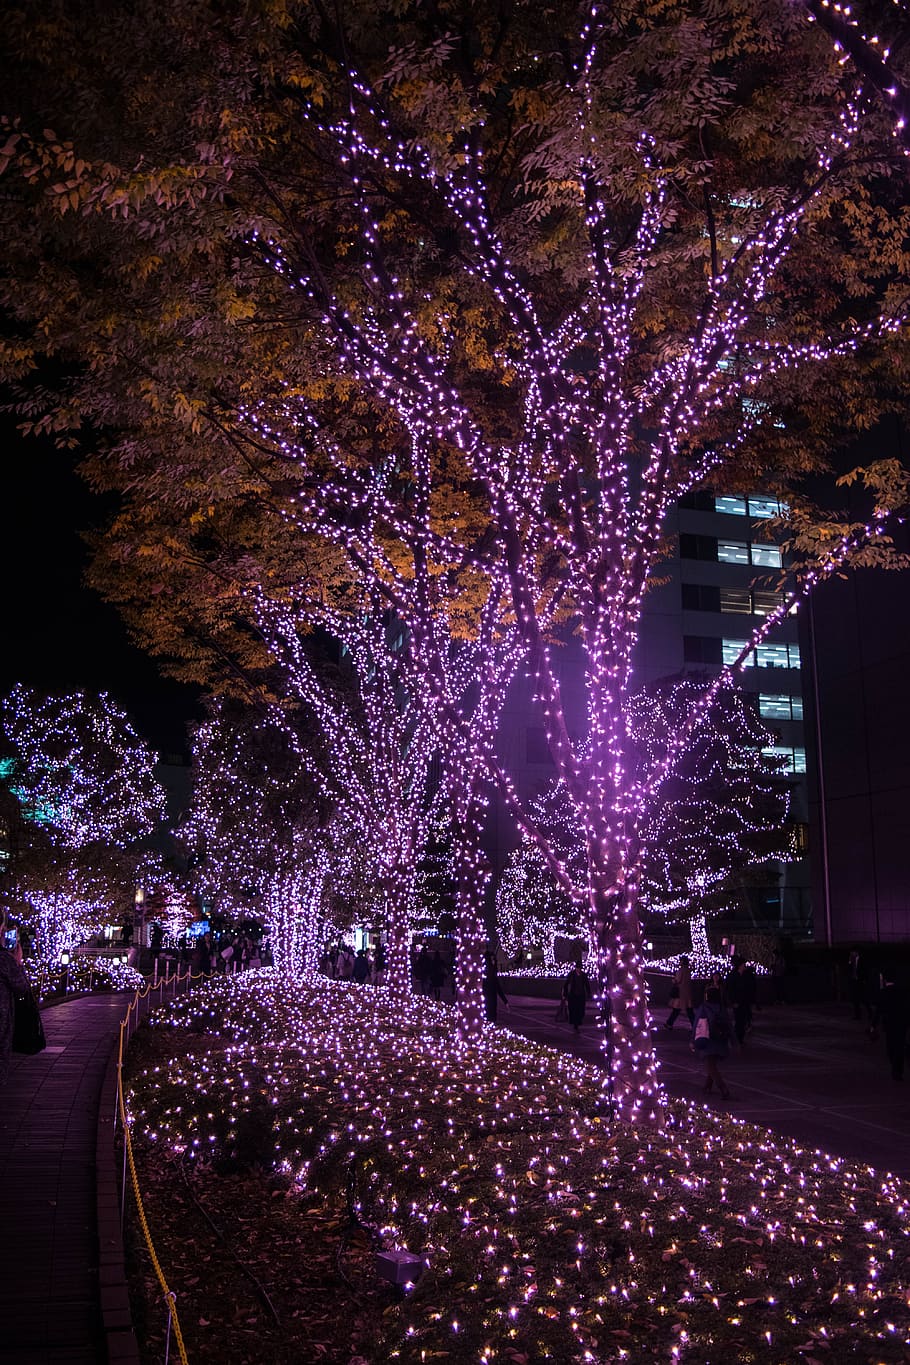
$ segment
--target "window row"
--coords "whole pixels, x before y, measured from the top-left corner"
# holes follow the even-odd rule
[[[764,617],[778,609],[784,600],[784,594],[770,590],[751,589],[747,587],[721,587],[710,585],[683,583],[682,588],[682,607],[686,610],[749,614]]]
[[[730,665],[735,663],[748,641],[725,638],[684,635],[683,640],[685,662],[712,665]],[[799,646],[795,643],[777,642],[764,642],[751,651],[744,662],[743,667],[798,669],[801,665]]]
[[[789,510],[788,504],[772,496],[754,495],[745,496],[737,495],[715,495],[711,490],[696,490],[680,500],[680,506],[688,509],[746,516],[756,520],[786,516]]]
[[[679,538],[680,558],[748,566],[778,568],[782,567],[782,554],[779,546],[764,542],[727,540],[710,536],[681,533]]]

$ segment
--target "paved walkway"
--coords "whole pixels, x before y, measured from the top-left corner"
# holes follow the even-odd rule
[[[13,1057],[8,1083],[0,1092],[0,1358],[4,1365],[98,1365],[109,1358],[102,1327],[96,1167],[96,1145],[101,1091],[111,1051],[129,996],[101,995],[75,998],[43,1012],[48,1048],[37,1057]]]
[[[734,1098],[728,1104],[714,1099],[713,1105],[795,1139],[802,1144],[910,1178],[910,1066],[903,1084],[892,1081],[882,1038],[871,1040],[846,1005],[766,1006],[758,1012],[744,1049],[734,1051],[721,1067]],[[563,1048],[589,1061],[600,1061],[598,1036],[591,1009],[578,1037],[569,1025],[554,1023],[557,1001],[521,996],[504,981],[511,1007],[500,1008],[499,1023],[529,1037]],[[659,1010],[655,1036],[664,1081],[670,1094],[701,1103],[707,1102],[702,1090],[704,1071],[701,1059],[690,1050],[688,1023],[682,1016],[671,1031],[661,1026],[668,1010]]]

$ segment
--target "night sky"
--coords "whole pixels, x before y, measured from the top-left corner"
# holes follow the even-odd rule
[[[162,755],[186,755],[186,726],[196,715],[194,690],[161,676],[154,661],[133,646],[116,610],[82,584],[88,553],[80,534],[104,523],[111,509],[94,496],[75,472],[76,453],[56,451],[52,442],[19,437],[13,419],[0,419],[0,448],[2,452],[5,522],[0,548],[3,592],[0,689],[4,694],[17,680],[49,691],[79,689],[109,692],[128,712],[141,735]]]

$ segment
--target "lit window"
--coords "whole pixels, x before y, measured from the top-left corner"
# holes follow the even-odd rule
[[[759,693],[759,709],[760,715],[768,719],[781,720],[803,720],[803,704],[802,697],[798,695],[794,696],[779,694],[765,694]]]
[[[720,611],[726,613],[751,613],[751,600],[749,590],[736,588],[720,588]]]
[[[757,519],[767,519],[776,517],[786,513],[787,505],[780,503],[778,499],[771,497],[754,496],[750,495],[748,502],[748,512],[751,517]]]
[[[764,642],[756,648],[756,657],[758,666],[769,668],[789,668],[788,644]]]
[[[806,773],[806,753],[804,747],[768,746],[762,749],[762,753],[770,758],[782,760],[782,770],[791,773]]]
[[[769,719],[786,720],[792,719],[792,700],[790,696],[778,694],[759,694],[759,711],[761,716]]]
[[[734,664],[747,644],[746,640],[726,639],[722,640],[722,653],[723,663],[728,666]],[[742,667],[752,667],[755,662],[754,652],[750,652]]]
[[[773,567],[780,568],[782,563],[780,546],[758,542],[751,542],[749,547],[751,552],[751,561],[755,566]]]
[[[719,540],[717,547],[717,557],[719,562],[745,565],[749,565],[749,547],[746,542]]]
[[[763,617],[771,614],[781,606],[783,599],[782,594],[773,591],[761,590],[755,590],[752,594],[752,612],[757,616]]]
[[[715,511],[723,513],[738,515],[746,515],[747,511],[747,503],[744,497],[725,495],[726,496],[715,495]]]
[[[798,669],[801,665],[799,647],[795,644],[765,642],[756,647],[757,664],[761,667],[774,668],[789,668]]]

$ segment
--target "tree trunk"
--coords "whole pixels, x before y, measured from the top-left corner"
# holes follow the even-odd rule
[[[409,1000],[411,994],[410,935],[411,918],[414,901],[414,875],[412,867],[399,866],[393,870],[389,878],[386,895],[386,962],[384,983],[388,990],[390,997],[403,1003]]]
[[[591,892],[591,903],[596,929],[596,956],[598,979],[593,985],[597,1017],[603,1028],[603,1044],[608,1069],[610,1093],[620,1115],[630,1122],[660,1123],[664,1115],[655,1048],[651,1039],[651,1022],[646,993],[641,952],[641,934],[637,906],[636,884],[630,879],[619,896],[613,888]]]

